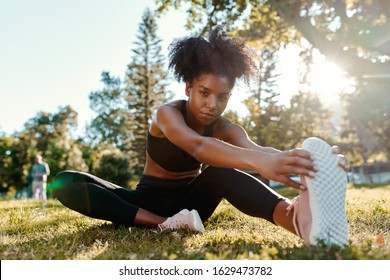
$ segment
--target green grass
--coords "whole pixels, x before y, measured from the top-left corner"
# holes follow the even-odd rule
[[[56,200],[49,200],[44,208],[40,202],[32,200],[8,200],[0,201],[0,259],[33,259],[37,260],[58,259],[72,260],[91,259],[229,259],[384,259],[390,259],[390,185],[370,187],[349,187],[347,194],[347,212],[349,223],[349,246],[343,249],[337,247],[315,246],[304,246],[296,236],[263,220],[250,217],[239,212],[226,202],[221,203],[217,210],[205,225],[206,229],[204,233],[195,234],[185,230],[161,232],[157,229],[127,228],[115,228],[111,223],[88,218],[64,207]],[[276,191],[290,197],[296,194],[295,190],[283,188]]]

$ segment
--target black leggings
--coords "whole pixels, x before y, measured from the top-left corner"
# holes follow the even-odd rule
[[[148,176],[142,176],[135,190],[126,189],[89,174],[75,171],[65,171],[58,174],[53,183],[53,194],[64,205],[78,212],[91,217],[111,221],[117,225],[133,226],[137,211],[141,208],[162,216],[169,217],[186,208],[190,210],[195,209],[199,212],[201,218],[204,222],[210,217],[223,198],[227,199],[234,207],[249,215],[263,218],[273,223],[273,212],[276,204],[285,199],[256,178],[246,173],[233,169],[207,167],[198,177],[178,180],[165,180]]]

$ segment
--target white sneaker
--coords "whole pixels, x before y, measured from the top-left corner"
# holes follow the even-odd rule
[[[182,228],[186,228],[191,230],[193,231],[202,232],[204,231],[204,227],[201,219],[197,211],[198,210],[192,209],[194,210],[190,211],[187,209],[183,209],[178,213],[173,216],[168,218],[166,221],[161,224],[158,225],[161,230],[173,230]]]
[[[292,205],[288,208],[294,208],[294,212],[293,221],[296,233],[302,238],[307,245],[316,245],[321,240],[327,245],[335,244],[341,246],[348,244],[348,228],[345,205],[345,201],[347,181],[346,173],[338,165],[339,160],[338,156],[332,153],[332,148],[327,143],[320,139],[312,137],[305,140],[302,147],[305,150],[309,151],[314,158],[314,163],[318,168],[317,175],[313,178],[305,177],[301,178],[303,184],[307,187],[307,191],[300,191],[300,195],[292,200]]]

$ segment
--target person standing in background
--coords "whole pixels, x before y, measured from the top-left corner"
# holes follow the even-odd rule
[[[41,200],[46,201],[47,197],[46,193],[47,177],[50,173],[50,171],[49,167],[47,163],[42,161],[42,156],[40,155],[36,155],[35,158],[35,163],[33,164],[31,173],[32,179],[32,184],[33,198]]]

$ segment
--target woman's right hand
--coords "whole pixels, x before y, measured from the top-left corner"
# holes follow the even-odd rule
[[[267,157],[263,162],[263,166],[261,166],[261,170],[258,170],[260,174],[268,179],[276,181],[296,189],[306,189],[302,184],[298,183],[290,178],[291,175],[305,176],[309,177],[314,178],[315,174],[318,169],[315,167],[313,158],[309,152],[301,149],[291,149],[293,150],[271,153],[266,153]]]

